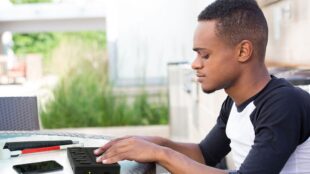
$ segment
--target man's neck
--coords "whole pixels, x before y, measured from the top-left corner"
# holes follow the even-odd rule
[[[260,68],[260,69],[256,71],[252,71],[251,73],[246,73],[236,81],[234,85],[229,88],[225,89],[225,91],[233,100],[236,104],[238,106],[261,91],[268,83],[271,79],[271,78],[266,68]]]

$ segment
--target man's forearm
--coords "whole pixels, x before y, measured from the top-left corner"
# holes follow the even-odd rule
[[[157,154],[156,161],[158,163],[164,167],[170,172],[173,174],[193,174],[191,173],[200,174],[226,174],[227,172],[223,170],[221,170],[211,167],[206,166],[191,159],[183,154],[182,154],[171,149],[166,147],[162,147]]]
[[[200,163],[205,164],[204,159],[202,155],[201,151],[198,145],[199,144],[189,143],[182,143],[171,141],[171,140],[159,137],[155,137],[155,143],[159,145],[164,146],[179,152],[187,156]]]

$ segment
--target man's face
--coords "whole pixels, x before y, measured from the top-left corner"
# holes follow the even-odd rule
[[[198,53],[196,57],[192,64],[192,69],[196,70],[196,74],[204,92],[209,93],[213,92],[220,89],[226,89],[232,86],[238,77],[239,73],[239,65],[236,58],[236,49],[230,45],[229,45],[216,35],[216,21],[202,21],[199,22],[195,32],[193,46],[193,50]]]

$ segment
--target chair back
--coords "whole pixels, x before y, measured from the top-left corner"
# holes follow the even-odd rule
[[[39,130],[40,126],[39,125],[38,111],[37,102],[37,97],[35,96],[20,96],[16,97],[0,97],[0,130]]]

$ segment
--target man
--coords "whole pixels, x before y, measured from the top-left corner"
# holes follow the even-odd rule
[[[198,20],[198,24],[194,37],[193,51],[197,52],[197,56],[192,64],[204,92],[209,93],[223,88],[228,95],[223,104],[216,124],[207,137],[198,144],[179,143],[158,137],[125,137],[111,141],[94,152],[98,156],[97,162],[112,163],[125,159],[143,162],[158,162],[172,173],[211,174],[233,173],[254,174],[299,173],[310,173],[310,96],[306,92],[294,87],[285,80],[270,76],[264,63],[268,34],[267,22],[261,10],[254,0],[217,0],[200,13]],[[231,151],[236,167],[236,171],[227,171],[213,168],[226,154]]]

